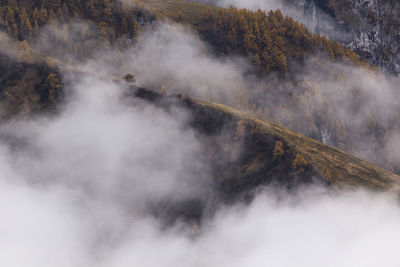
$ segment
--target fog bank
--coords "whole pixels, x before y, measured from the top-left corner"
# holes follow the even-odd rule
[[[318,187],[303,188],[293,196],[274,188],[264,188],[249,206],[237,205],[220,209],[214,217],[205,218],[201,227],[179,222],[165,229],[146,207],[146,201],[157,202],[169,197],[183,199],[189,197],[207,195],[209,174],[206,159],[201,158],[201,145],[190,129],[184,127],[188,114],[178,109],[168,113],[141,101],[125,101],[124,87],[89,74],[81,79],[76,79],[67,90],[72,94],[65,106],[57,116],[13,123],[1,126],[2,136],[0,150],[0,234],[0,265],[13,267],[38,266],[96,266],[119,267],[130,265],[137,266],[263,266],[267,265],[282,266],[398,266],[397,248],[400,242],[400,216],[398,202],[389,196],[362,192],[334,192]]]
[[[168,112],[139,100],[127,100],[125,86],[111,81],[114,63],[104,66],[111,56],[107,55],[80,67],[86,73],[81,77],[66,77],[68,99],[57,115],[13,122],[0,125],[0,265],[13,267],[88,266],[120,267],[125,266],[314,266],[399,266],[398,251],[400,243],[400,217],[398,201],[387,195],[364,192],[334,192],[318,187],[303,188],[295,195],[290,195],[275,188],[264,188],[251,204],[221,208],[213,217],[205,218],[201,226],[178,221],[166,229],[145,204],[198,197],[206,200],[212,184],[208,161],[202,155],[202,145],[192,130],[186,127],[189,114],[178,108]],[[162,25],[144,34],[137,47],[126,52],[126,60],[119,68],[136,75],[138,85],[164,86],[172,92],[188,94],[208,99],[223,99],[241,90],[260,89],[267,81],[249,79],[246,75],[247,65],[243,59],[217,59],[207,52],[204,45],[194,34],[179,26]],[[371,75],[361,88],[368,97],[366,108],[383,107],[381,115],[387,117],[394,105],[392,86]],[[354,84],[350,82],[336,83],[329,80],[322,89],[309,97],[321,97],[317,110],[327,101],[337,101],[338,109]],[[363,126],[365,108],[348,117]],[[360,73],[349,72],[350,77],[361,77]],[[377,95],[377,90],[382,87],[384,95]],[[346,114],[334,113],[340,118]]]

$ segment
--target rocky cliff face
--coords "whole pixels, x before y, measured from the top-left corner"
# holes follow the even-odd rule
[[[382,71],[400,75],[400,2],[392,0],[305,0],[298,3],[304,10],[304,15],[307,26],[314,31],[325,34],[329,37],[342,42],[345,46],[350,48],[372,63],[380,67]]]

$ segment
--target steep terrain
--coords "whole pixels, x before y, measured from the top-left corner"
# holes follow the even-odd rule
[[[284,17],[280,11],[264,12],[260,11],[254,12],[232,8],[226,9],[181,0],[169,1],[144,0],[119,2],[98,0],[86,2],[82,1],[72,2],[64,1],[54,2],[6,1],[0,11],[5,32],[11,37],[18,40],[13,47],[19,47],[17,59],[19,65],[33,61],[44,66],[65,66],[64,62],[77,62],[91,59],[97,54],[119,51],[114,56],[135,44],[140,34],[140,27],[151,28],[154,20],[167,18],[188,25],[198,33],[216,57],[240,56],[252,63],[253,68],[245,70],[247,76],[256,74],[259,79],[268,78],[258,83],[248,82],[221,99],[206,98],[206,100],[220,102],[291,129],[344,150],[393,171],[398,172],[400,164],[398,159],[387,154],[386,143],[397,127],[397,109],[392,110],[393,115],[388,117],[380,114],[381,106],[373,104],[374,110],[366,112],[363,108],[364,102],[372,102],[368,89],[364,93],[364,87],[353,82],[358,78],[348,74],[354,67],[371,68],[358,59],[357,55],[337,43],[317,34],[313,34],[303,25],[289,17]],[[25,103],[16,89],[11,93],[3,93],[6,103],[15,103],[6,109],[5,114],[29,113],[30,109],[36,110],[36,106]],[[50,94],[37,100],[31,98],[28,103],[37,103],[57,98],[56,89],[61,81],[57,72],[48,77],[41,78],[42,82],[48,79]],[[312,14],[323,14],[317,10],[324,10],[324,14],[334,14],[332,7],[326,2],[298,2]],[[130,62],[123,56],[114,59],[119,62],[113,65],[117,76],[121,66]],[[340,115],[344,109],[359,121],[360,127],[353,127],[353,120],[349,120]],[[4,92],[10,91],[12,87],[6,85],[7,76],[3,74],[5,87]],[[37,88],[36,84],[25,82],[25,87]],[[158,81],[161,89],[164,85],[164,81]],[[96,2],[99,8],[93,9]],[[23,90],[30,92],[38,89]],[[55,14],[59,17],[56,23]],[[312,75],[316,71],[319,75]]]
[[[398,187],[400,181],[400,177],[366,162],[349,155],[337,149],[331,147],[275,124],[257,119],[244,113],[220,104],[206,102],[188,98],[177,97],[181,100],[177,104],[184,107],[193,115],[189,125],[202,135],[218,140],[220,151],[213,151],[220,155],[224,153],[231,153],[228,164],[231,168],[221,165],[220,175],[214,178],[224,180],[228,186],[236,185],[239,191],[253,186],[275,182],[285,185],[293,185],[304,182],[318,181],[336,186],[341,186],[349,188],[356,188],[362,186],[375,190],[385,190]],[[165,105],[166,97],[140,88],[136,93],[136,97],[143,98],[157,104]],[[174,96],[166,98],[176,104]],[[234,153],[240,156],[235,158]],[[212,162],[218,160],[211,158]]]
[[[361,55],[372,63],[378,66],[383,70],[390,73],[400,74],[400,60],[399,56],[400,46],[399,31],[400,27],[400,23],[398,19],[400,12],[400,5],[398,1],[375,0],[370,1],[364,0],[343,0],[339,1],[333,0],[329,1],[323,0],[307,0],[296,3],[300,8],[304,9],[304,14],[309,27],[313,30],[327,34],[328,36],[338,40],[346,46]]]
[[[364,96],[359,86],[352,83],[352,77],[347,70],[354,68],[358,71],[370,68],[360,61],[355,54],[323,36],[313,34],[303,25],[277,11],[267,12],[232,9],[221,9],[184,1],[157,1],[150,0],[141,2],[139,9],[129,9],[125,12],[121,4],[106,2],[101,12],[92,12],[89,5],[83,5],[84,9],[71,14],[74,5],[58,8],[60,14],[69,14],[60,22],[51,24],[50,36],[54,46],[44,47],[36,46],[29,32],[23,32],[25,22],[21,21],[14,27],[10,19],[5,23],[7,32],[13,39],[13,46],[18,48],[14,55],[0,54],[0,95],[3,108],[2,119],[6,120],[43,114],[53,115],[66,99],[62,77],[73,71],[76,76],[92,75],[71,67],[68,63],[70,52],[78,59],[90,59],[95,51],[121,51],[137,41],[142,26],[149,26],[157,18],[168,18],[188,24],[212,47],[216,58],[226,56],[242,56],[252,62],[256,68],[248,71],[260,81],[265,79],[260,88],[237,91],[231,91],[231,95],[222,101],[232,107],[216,103],[211,97],[206,102],[184,96],[166,96],[156,91],[163,91],[163,82],[157,81],[161,88],[139,88],[131,85],[130,97],[142,98],[167,111],[174,107],[184,108],[191,115],[187,127],[194,130],[204,149],[204,156],[211,167],[215,192],[206,202],[195,198],[183,203],[150,203],[157,214],[165,214],[169,219],[182,216],[187,219],[200,220],[204,211],[215,208],[220,203],[230,203],[239,199],[252,199],[253,194],[260,186],[275,185],[291,190],[304,183],[317,183],[353,189],[361,187],[373,190],[396,190],[400,181],[399,176],[345,153],[341,150],[354,152],[359,150],[357,142],[368,145],[368,153],[372,150],[379,159],[373,162],[392,170],[397,163],[389,161],[384,149],[377,152],[375,148],[383,143],[387,135],[382,133],[396,129],[396,124],[391,121],[381,121],[381,113],[370,110],[360,119],[361,129],[352,129],[353,121],[335,117],[341,107],[334,104],[351,96],[349,107],[355,118],[366,110],[362,108],[368,101],[368,93]],[[128,61],[119,57],[112,78],[117,83],[122,83],[120,69]],[[308,59],[321,76],[297,78],[305,73]],[[8,6],[2,13],[6,17],[11,14],[14,19],[26,16],[18,7],[13,15]],[[72,17],[92,21],[83,25],[71,23]],[[103,12],[113,14],[108,21],[103,23]],[[333,92],[332,84],[349,86]],[[136,77],[127,75],[125,80],[133,84]],[[53,7],[43,8],[44,12],[54,12]],[[38,29],[48,29],[46,20]],[[68,42],[70,36],[83,42]],[[343,150],[337,149],[316,140],[335,145]],[[332,92],[343,95],[333,100]],[[330,6],[325,6],[326,12],[332,10]],[[29,14],[35,22],[34,14]],[[32,30],[33,35],[40,33]],[[394,114],[390,120],[397,118]]]
[[[61,82],[60,71],[58,67],[50,67],[44,63],[36,63],[18,62],[11,59],[6,55],[0,53],[0,99],[2,106],[0,116],[3,120],[15,116],[23,116],[35,113],[41,113],[45,111],[54,110],[60,96]]]
[[[345,35],[326,37],[315,32],[352,34],[350,25],[360,25],[346,1],[307,1],[281,0],[296,5],[309,19],[309,28],[279,10],[271,11],[225,8],[181,0],[0,0],[0,234],[0,267],[48,267],[195,266],[219,267],[268,266],[374,266],[397,267],[399,262],[397,245],[400,241],[400,100],[400,79],[383,75],[360,56],[373,60],[361,52],[355,53],[338,42],[351,42]]]
[[[218,9],[217,7],[208,5],[206,4],[196,3],[184,0],[173,0],[169,1],[155,0],[137,0],[136,3],[141,3],[152,12],[156,14],[161,17],[167,16],[179,21],[195,25],[197,24],[203,15],[203,13],[207,8]],[[133,3],[135,0],[127,0],[126,3]]]
[[[149,90],[133,87],[129,90],[136,96],[168,110],[172,106],[178,106],[188,110],[192,115],[189,126],[196,130],[205,143],[208,151],[210,161],[215,163],[216,179],[222,181],[222,184],[233,190],[227,192],[232,197],[240,191],[245,191],[253,189],[258,185],[274,182],[285,185],[291,186],[301,182],[310,182],[314,180],[329,184],[350,187],[366,186],[371,189],[389,189],[397,185],[400,181],[398,176],[347,154],[341,151],[289,130],[281,126],[257,119],[247,114],[220,104],[205,102],[181,96],[166,96]],[[3,56],[4,63],[0,69],[0,80],[2,87],[2,102],[10,109],[8,114],[23,116],[47,109],[57,103],[61,104],[63,100],[63,85],[60,80],[59,75],[60,69],[34,63],[14,63]]]
[[[261,76],[269,78],[262,88],[243,90],[235,103],[223,103],[256,115],[260,118],[272,121],[343,150],[394,172],[400,172],[399,157],[390,152],[392,139],[396,132],[399,113],[396,104],[382,103],[379,98],[397,99],[397,81],[378,76],[378,70],[358,58],[371,59],[370,55],[356,49],[357,54],[339,44],[330,40],[337,40],[347,46],[354,40],[350,25],[358,25],[357,16],[349,15],[352,10],[345,1],[333,5],[328,1],[285,1],[301,10],[309,27],[307,28],[291,18],[284,17],[280,11],[261,12],[232,8],[206,11],[202,19],[194,28],[199,30],[201,37],[221,56],[243,56],[253,63],[253,71]],[[327,34],[331,39],[322,35],[312,34],[310,28],[314,32]],[[346,19],[335,20],[337,14]],[[372,61],[376,66],[383,66]],[[369,105],[369,110],[364,109]],[[381,88],[374,84],[380,84]],[[391,110],[385,114],[385,110]],[[366,77],[372,78],[367,81]]]
[[[400,23],[398,19],[400,11],[399,1],[379,0],[302,0],[298,1],[290,0],[279,0],[281,1],[271,1],[276,4],[269,4],[276,8],[278,2],[283,9],[288,9],[288,14],[294,16],[303,22],[312,32],[327,35],[330,39],[338,41],[345,47],[350,49],[360,55],[371,63],[378,66],[382,71],[394,74],[400,74],[400,69],[398,53],[399,51],[399,29]],[[258,7],[269,8],[268,1],[251,1],[248,5],[244,4],[239,6],[251,6]],[[239,3],[234,1],[210,0],[196,1],[217,4]]]

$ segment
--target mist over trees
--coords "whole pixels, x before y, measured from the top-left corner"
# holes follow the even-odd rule
[[[400,170],[400,161],[387,153],[387,145],[397,128],[397,110],[393,106],[391,116],[383,116],[380,108],[373,107],[375,112],[366,112],[363,107],[371,101],[367,85],[358,85],[354,77],[363,77],[362,71],[354,76],[349,74],[353,67],[375,72],[374,68],[361,61],[356,54],[322,35],[313,34],[302,24],[290,17],[282,15],[279,10],[266,12],[259,10],[254,12],[246,9],[231,8],[227,9],[201,6],[196,12],[200,16],[188,20],[182,9],[159,13],[140,1],[130,5],[120,1],[102,0],[51,1],[45,0],[41,1],[9,0],[0,5],[0,27],[10,37],[18,41],[19,52],[18,59],[21,63],[33,63],[39,55],[52,55],[44,61],[50,68],[73,59],[79,62],[93,57],[97,51],[119,51],[122,56],[116,57],[117,65],[122,66],[128,64],[130,59],[123,56],[124,51],[135,45],[141,33],[152,28],[154,20],[165,19],[185,24],[197,33],[208,44],[216,58],[240,57],[250,62],[251,68],[243,70],[244,82],[227,96],[222,88],[213,88],[213,93],[202,97],[206,100],[224,103],[249,113],[259,118],[271,121],[302,133],[313,138],[335,146],[394,171]],[[2,94],[12,113],[22,109],[27,111],[34,110],[46,101],[53,102],[61,95],[62,87],[58,71],[54,70],[43,77],[37,84],[45,84],[46,90],[30,90],[34,93],[25,104],[22,100],[22,92],[5,90]],[[174,88],[168,88],[168,80],[157,81],[156,89],[174,92]],[[351,115],[352,119],[342,115],[342,110]],[[5,85],[7,76],[3,76],[2,80]]]
[[[302,62],[313,53],[321,52],[327,55],[331,60],[342,60],[348,58],[357,63],[360,63],[357,56],[350,50],[342,47],[338,42],[329,40],[324,36],[313,34],[304,26],[290,17],[284,17],[280,10],[266,12],[259,10],[255,12],[245,9],[239,9],[232,7],[228,9],[219,9],[216,11],[206,8],[199,27],[206,40],[212,43],[216,50],[222,53],[230,55],[235,54],[245,55],[250,58],[259,73],[267,74],[271,72],[288,72],[289,64],[290,61],[298,61]]]
[[[197,266],[201,267],[294,266],[371,266],[398,267],[400,236],[399,177],[400,169],[400,79],[381,75],[376,68],[359,59],[358,55],[322,35],[314,34],[302,24],[278,10],[267,12],[233,8],[226,9],[180,0],[0,0],[0,267],[46,267]]]
[[[85,51],[94,49],[93,45],[109,48],[117,45],[118,46],[126,47],[139,36],[141,29],[141,23],[153,20],[153,16],[140,5],[135,5],[135,8],[127,8],[121,1],[100,0],[80,1],[82,0],[70,1],[52,0],[30,1],[23,1],[9,0],[0,6],[0,22],[3,21],[3,27],[10,37],[14,38],[20,41],[27,40],[29,44],[39,37],[41,30],[49,25],[53,28],[53,32],[58,33],[51,36],[55,42],[65,46],[67,44],[61,42],[68,34],[71,30],[71,22],[75,22],[80,20],[91,21],[91,30],[80,29],[80,31],[73,30],[76,36],[68,36],[76,39],[76,43],[70,40],[70,47],[61,47],[66,51],[82,56],[86,53]],[[92,40],[94,39],[99,40],[99,44],[82,42],[82,40]]]

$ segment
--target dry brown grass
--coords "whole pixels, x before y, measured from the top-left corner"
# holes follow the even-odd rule
[[[253,125],[252,132],[259,134],[272,135],[283,142],[289,148],[289,152],[295,155],[301,155],[307,163],[315,169],[331,184],[348,188],[366,187],[373,190],[389,190],[397,188],[400,184],[400,176],[399,176],[365,161],[357,158],[333,147],[329,146],[300,134],[269,122],[257,119],[249,115],[224,105],[193,100],[197,104],[228,113],[247,123],[247,125]]]

